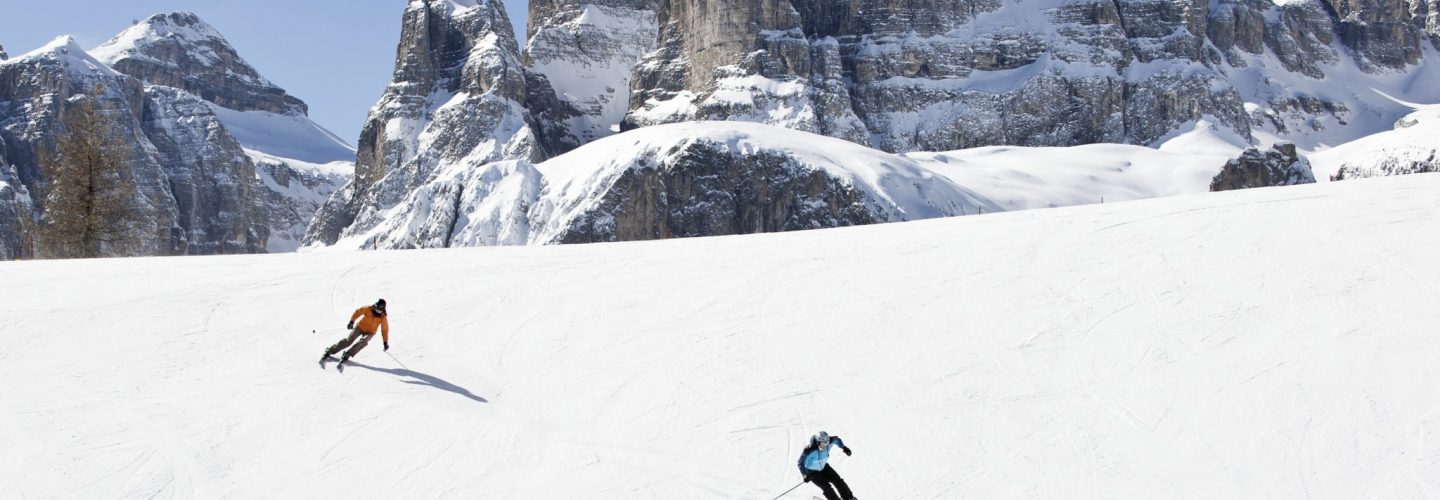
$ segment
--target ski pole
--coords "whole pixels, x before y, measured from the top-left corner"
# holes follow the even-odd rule
[[[409,370],[407,366],[405,366],[403,362],[401,362],[391,354],[387,351],[383,351],[388,356],[403,368],[408,371]]]
[[[782,497],[804,484],[804,480],[802,482],[797,484],[779,495],[771,500],[777,500]]]

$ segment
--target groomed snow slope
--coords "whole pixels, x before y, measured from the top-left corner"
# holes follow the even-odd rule
[[[2,263],[0,348],[0,498],[771,498],[798,482],[795,456],[807,435],[822,428],[844,437],[856,454],[831,458],[860,498],[1432,498],[1440,494],[1440,401],[1433,397],[1440,370],[1440,174],[1417,175],[816,231],[622,244]],[[332,341],[350,310],[381,295],[392,305],[392,359],[375,341],[344,374],[317,368],[316,357]],[[808,499],[818,491],[806,484],[785,498]]]

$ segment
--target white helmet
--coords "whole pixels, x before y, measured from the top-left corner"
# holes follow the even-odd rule
[[[831,438],[829,434],[825,431],[820,431],[812,437],[812,442],[822,447],[827,446]]]

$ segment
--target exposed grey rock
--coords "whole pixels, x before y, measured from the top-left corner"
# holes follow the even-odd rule
[[[1254,148],[1247,149],[1237,158],[1226,163],[1222,170],[1212,181],[1210,189],[1213,192],[1230,190],[1315,183],[1315,178],[1309,162],[1297,154],[1295,146],[1289,143],[1276,144],[1272,149],[1262,152]]]
[[[819,170],[805,167],[790,156],[776,152],[737,154],[723,145],[704,141],[688,142],[679,153],[670,153],[667,164],[626,170],[595,207],[571,221],[556,243],[579,243],[644,240],[786,231],[870,224],[885,220],[885,216],[872,213],[864,194]]]
[[[1423,55],[1419,43],[1424,33],[1413,24],[1408,5],[1417,0],[1321,0],[1337,21],[1339,38],[1358,54],[1359,61],[1363,66],[1394,69],[1419,62]]]
[[[1411,2],[1411,10],[1415,25],[1421,28],[1430,38],[1436,48],[1440,48],[1440,0],[1414,0]]]
[[[257,110],[289,115],[306,115],[307,105],[266,79],[240,57],[229,43],[217,31],[194,14],[182,12],[155,15],[131,27],[94,50],[95,57],[120,72],[151,84],[179,88],[220,106],[239,111]]]
[[[1351,53],[1362,70],[1389,71],[1416,63],[1423,54],[1419,44],[1432,18],[1429,0],[1318,0],[1277,5],[1268,0],[1198,0],[1074,1],[1031,6],[1019,2],[944,0],[898,2],[873,0],[738,0],[698,3],[670,0],[659,6],[660,40],[636,69],[626,129],[676,121],[714,119],[759,121],[862,142],[889,151],[944,150],[983,145],[1061,146],[1099,142],[1150,144],[1183,124],[1207,117],[1247,137],[1251,131],[1245,101],[1279,104],[1311,97],[1268,81],[1237,88],[1230,80],[1254,61],[1272,55],[1288,71],[1319,79]],[[1345,103],[1319,95],[1328,105],[1312,107],[1342,123],[1350,109]],[[1285,120],[1290,128],[1313,116]]]
[[[6,160],[7,154],[4,137],[0,135],[0,260],[9,260],[18,258],[33,257],[33,236],[30,232],[27,222],[33,219],[33,205],[28,189],[20,180],[16,168]]]
[[[163,169],[177,207],[177,221],[184,245],[181,254],[264,253],[270,230],[262,190],[256,181],[255,167],[235,139],[228,134],[207,103],[185,91],[165,86],[148,86],[146,92],[142,129],[155,149],[156,157]]]

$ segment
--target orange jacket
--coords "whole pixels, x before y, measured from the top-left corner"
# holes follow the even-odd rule
[[[371,306],[364,306],[355,311],[350,320],[352,323],[359,319],[355,326],[359,331],[372,334],[376,333],[378,327],[384,342],[388,344],[388,315],[378,316],[373,311]]]

